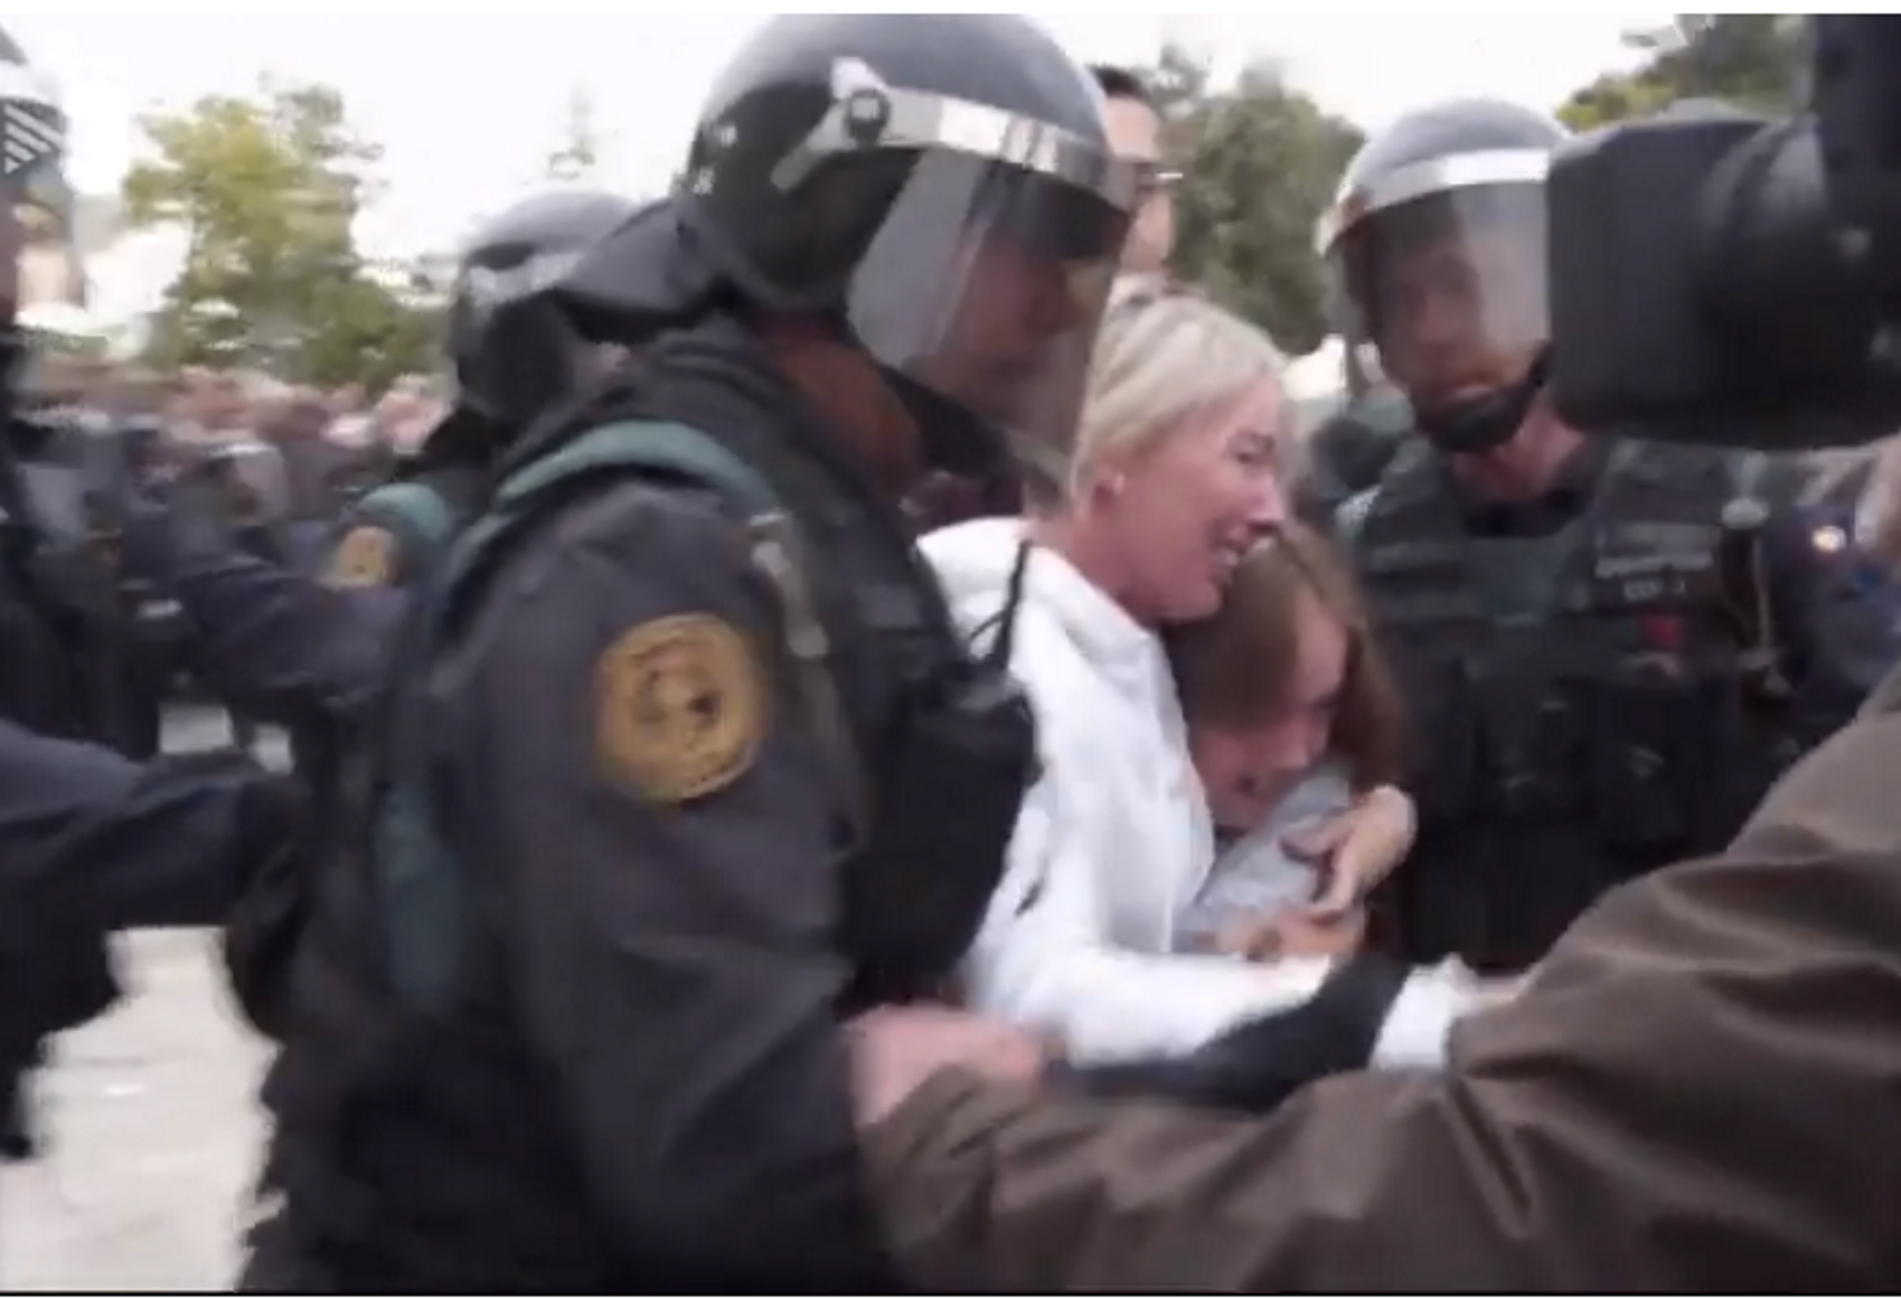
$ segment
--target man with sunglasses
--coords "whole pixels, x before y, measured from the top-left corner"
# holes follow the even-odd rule
[[[1152,274],[1164,271],[1172,254],[1175,237],[1174,192],[1180,181],[1180,172],[1168,169],[1163,158],[1162,119],[1153,97],[1137,73],[1116,66],[1100,64],[1089,68],[1104,96],[1110,145],[1115,154],[1136,167],[1140,202],[1131,232],[1122,254],[1121,271],[1130,274]]]

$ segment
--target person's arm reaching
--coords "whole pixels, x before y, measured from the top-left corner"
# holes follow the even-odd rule
[[[201,755],[134,764],[103,748],[42,737],[0,721],[0,925],[0,947],[29,943],[45,932],[216,925],[253,871],[263,862],[291,849],[301,806],[294,785],[238,755]]]
[[[1901,1065],[1901,835],[1893,810],[1892,772],[1901,756],[1901,718],[1891,714],[1851,728],[1791,774],[1726,856],[1664,871],[1615,891],[1557,945],[1519,1001],[1460,1028],[1443,1077],[1351,1076],[1315,1086],[1264,1123],[1230,1120],[1167,1106],[1098,1104],[945,1073],[917,1086],[966,1047],[904,1061],[874,1054],[864,1064],[868,1149],[894,1249],[914,1286],[1044,1292],[1075,1289],[1388,1292],[1888,1293],[1901,1281],[1893,1207],[1901,1201],[1901,1156],[1892,1140]]]
[[[373,588],[334,590],[290,569],[258,559],[208,537],[194,540],[165,520],[147,514],[127,527],[127,561],[132,570],[161,584],[183,606],[193,628],[193,660],[214,691],[262,719],[290,726],[354,715],[380,687],[388,662],[391,636],[408,602],[401,590]]]

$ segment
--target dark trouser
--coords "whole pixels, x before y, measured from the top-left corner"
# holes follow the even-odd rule
[[[21,1162],[39,1155],[40,1139],[30,1101],[29,1076],[47,1063],[49,1042],[57,1034],[91,1021],[113,1007],[121,994],[106,941],[95,935],[62,934],[50,939],[42,949],[11,953],[0,961],[0,988],[20,1003],[12,1009],[16,1016],[0,1026],[0,1162]]]

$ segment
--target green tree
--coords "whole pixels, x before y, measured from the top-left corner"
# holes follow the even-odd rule
[[[155,155],[126,174],[121,195],[128,225],[176,225],[188,236],[185,262],[154,325],[149,355],[159,365],[200,363],[256,365],[289,380],[319,382],[420,368],[428,363],[427,324],[378,278],[359,253],[353,233],[356,219],[373,191],[373,172],[381,151],[351,128],[341,96],[329,87],[264,80],[252,96],[206,96],[184,110],[151,114],[140,123]]]
[[[1671,26],[1627,35],[1626,44],[1644,57],[1631,72],[1606,74],[1572,95],[1559,109],[1559,117],[1574,129],[1587,130],[1612,122],[1649,115],[1681,99],[1705,98],[1726,100],[1742,107],[1780,115],[1795,110],[1804,46],[1801,21],[1798,15],[1733,14],[1725,15],[1677,15]]]
[[[1148,76],[1166,123],[1166,140],[1184,175],[1177,197],[1176,270],[1266,330],[1282,347],[1297,353],[1312,349],[1328,334],[1324,269],[1314,249],[1315,225],[1333,199],[1338,180],[1364,137],[1352,124],[1321,109],[1310,97],[1290,87],[1272,65],[1253,65],[1228,89],[1212,86],[1207,63],[1171,47]]]
[[[577,182],[593,174],[599,163],[599,141],[592,98],[584,89],[576,88],[570,95],[563,144],[549,155],[544,168],[549,179],[565,182]]]

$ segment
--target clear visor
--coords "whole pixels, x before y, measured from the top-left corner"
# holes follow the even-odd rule
[[[1368,213],[1340,235],[1329,252],[1329,267],[1338,287],[1349,344],[1371,343],[1385,376],[1422,408],[1459,402],[1518,382],[1549,337],[1545,200],[1542,184],[1508,183],[1449,189]]]
[[[880,360],[1024,443],[1063,447],[1072,439],[1095,335],[1112,288],[1127,227],[1127,216],[1081,190],[1013,167],[958,154],[939,153],[922,156],[854,274],[847,300],[847,320],[862,345]]]
[[[1137,170],[1094,144],[1046,123],[1017,117],[984,105],[886,85],[866,68],[846,61],[835,76],[836,106],[813,134],[774,174],[790,190],[817,166],[846,165],[882,175],[895,194],[850,275],[845,297],[847,323],[862,346],[879,360],[1010,436],[1015,443],[1066,445],[1073,438],[1089,357],[1138,199]]]

